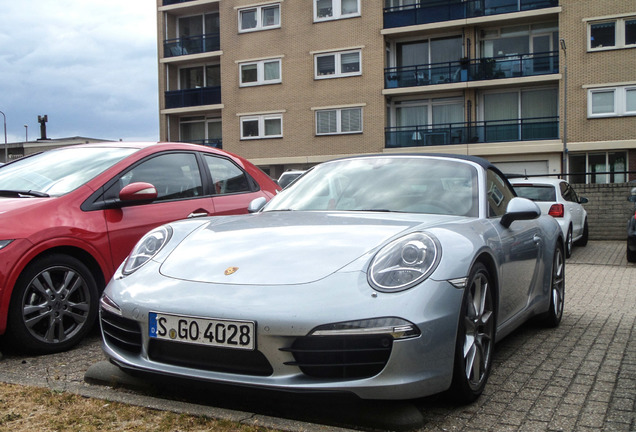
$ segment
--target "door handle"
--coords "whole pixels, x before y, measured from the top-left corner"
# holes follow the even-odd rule
[[[186,217],[189,218],[206,217],[206,216],[210,215],[206,212],[192,212]]]

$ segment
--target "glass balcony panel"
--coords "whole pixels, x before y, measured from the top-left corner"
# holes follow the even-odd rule
[[[168,40],[164,41],[164,57],[170,57],[216,51],[220,50],[220,36],[217,32],[212,34],[200,35]]]
[[[213,105],[221,103],[221,86],[216,86],[210,87],[170,91],[165,91],[165,101],[166,109],[179,108],[204,105]]]
[[[541,140],[546,139],[557,139],[559,132],[559,117],[543,117],[537,118],[517,119],[463,123],[452,123],[416,126],[409,126],[389,127],[385,129],[385,148],[414,147],[493,142]]]
[[[392,28],[433,23],[468,18],[539,9],[558,6],[558,0],[504,0],[430,1],[420,0],[419,2],[409,5],[395,5],[391,2],[387,2],[388,6],[384,8],[384,28]]]
[[[547,74],[556,74],[559,70],[559,57],[557,51],[534,53],[468,60],[468,59],[450,62],[411,66],[385,68],[385,89],[462,82],[532,76]]]

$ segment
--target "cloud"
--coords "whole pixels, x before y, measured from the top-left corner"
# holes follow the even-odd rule
[[[55,0],[23,0],[2,5],[3,24],[0,28],[0,110],[7,115],[7,130],[10,142],[24,140],[24,123],[30,126],[30,140],[39,136],[37,115],[48,114],[47,130],[49,138],[61,138],[75,136],[109,139],[140,140],[158,140],[157,50],[156,33],[156,2],[152,0]]]

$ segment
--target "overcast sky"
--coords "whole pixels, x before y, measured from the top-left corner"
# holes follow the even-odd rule
[[[137,140],[157,141],[158,137],[158,119],[156,23],[156,0],[20,0],[16,1],[3,1],[0,10],[0,110],[6,114],[8,142],[24,141],[27,123],[29,142],[40,137],[38,115],[48,115],[47,136],[54,139],[80,136],[92,138],[130,141]]]

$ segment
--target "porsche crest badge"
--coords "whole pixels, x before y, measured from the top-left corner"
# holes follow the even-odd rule
[[[225,270],[224,274],[227,276],[234,274],[240,268],[236,267],[229,267]]]

